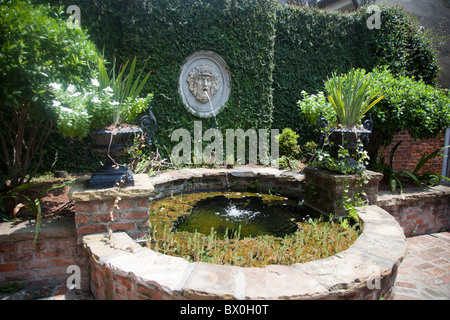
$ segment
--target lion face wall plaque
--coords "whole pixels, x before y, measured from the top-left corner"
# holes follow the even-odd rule
[[[230,92],[230,81],[228,71],[225,63],[222,58],[212,52],[206,51],[198,51],[191,55],[186,61],[182,68],[179,80],[179,91],[183,99],[183,102],[190,112],[201,117],[209,117],[217,114],[228,100]]]

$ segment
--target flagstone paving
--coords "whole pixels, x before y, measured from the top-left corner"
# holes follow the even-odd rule
[[[450,300],[450,232],[443,232],[410,237],[407,238],[407,255],[401,264],[399,268],[394,291],[394,300]]]

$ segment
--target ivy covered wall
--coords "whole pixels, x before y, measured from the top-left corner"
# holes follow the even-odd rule
[[[323,90],[323,83],[333,71],[346,72],[353,67],[364,68],[369,71],[379,65],[388,65],[395,73],[422,77],[430,84],[434,83],[438,73],[436,55],[409,22],[405,14],[398,8],[381,8],[381,29],[371,29],[367,27],[367,20],[370,15],[364,8],[355,13],[345,14],[308,8],[301,8],[283,5],[273,0],[63,0],[64,5],[78,5],[81,10],[81,22],[99,48],[104,48],[105,56],[111,61],[115,57],[122,62],[136,55],[142,61],[147,60],[146,69],[152,72],[146,89],[154,93],[152,108],[158,122],[158,128],[154,135],[155,143],[163,153],[169,151],[176,143],[169,140],[174,129],[183,128],[193,131],[194,120],[203,120],[203,130],[217,126],[213,118],[203,119],[198,118],[187,111],[178,92],[178,80],[184,60],[197,50],[210,50],[221,56],[228,66],[231,78],[231,95],[226,107],[218,114],[217,121],[223,132],[227,128],[291,128],[299,134],[300,145],[314,139],[314,129],[301,118],[297,105],[302,90],[313,93]]]
[[[324,82],[332,72],[343,73],[347,72],[353,67],[371,69],[375,63],[375,46],[367,30],[366,21],[361,15],[351,14],[346,15],[336,12],[332,12],[308,8],[304,9],[288,6],[279,6],[277,12],[274,81],[274,118],[273,127],[280,128],[289,127],[298,132],[300,136],[300,145],[313,139],[314,131],[301,117],[296,103],[302,97],[301,92],[303,90],[309,93],[316,93],[323,90]]]
[[[231,93],[227,104],[217,116],[217,122],[224,133],[226,128],[270,128],[272,123],[272,84],[276,1],[268,0],[139,0],[93,1],[77,1],[81,9],[82,24],[87,27],[93,39],[100,48],[104,48],[105,55],[111,62],[114,56],[122,62],[136,54],[141,61],[147,59],[146,69],[152,72],[146,88],[155,94],[151,105],[158,122],[158,128],[154,135],[155,144],[164,152],[178,142],[170,142],[170,136],[175,129],[182,128],[193,131],[194,120],[202,120],[204,130],[217,127],[214,118],[200,119],[188,112],[178,91],[178,79],[185,60],[193,53],[200,50],[212,51],[221,56],[226,63],[231,77]]]

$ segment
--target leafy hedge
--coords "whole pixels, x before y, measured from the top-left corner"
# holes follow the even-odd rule
[[[323,90],[324,82],[332,72],[344,73],[355,67],[371,71],[377,66],[388,65],[395,75],[413,76],[417,79],[422,78],[426,84],[434,85],[439,71],[435,52],[405,12],[397,7],[381,7],[381,29],[368,29],[366,22],[372,12],[367,12],[365,8],[349,14],[282,5],[274,0],[49,0],[53,3],[75,4],[81,8],[81,22],[99,48],[103,48],[106,56],[111,61],[115,56],[120,63],[137,55],[139,60],[148,59],[146,69],[152,72],[145,92],[154,92],[152,107],[158,122],[158,128],[154,134],[154,141],[161,151],[169,151],[176,142],[170,142],[172,131],[181,127],[192,131],[194,121],[199,119],[187,111],[178,92],[178,77],[185,59],[197,50],[210,50],[220,55],[227,63],[231,78],[231,93],[229,101],[217,117],[220,128],[276,128],[281,129],[289,127],[299,134],[300,146],[315,138],[315,128],[300,116],[296,102],[303,97],[302,90],[312,94]],[[216,126],[214,118],[203,119],[203,130]]]
[[[332,72],[345,73],[353,67],[370,68],[375,64],[375,47],[369,33],[365,32],[366,22],[361,15],[355,14],[344,15],[339,13],[307,8],[299,8],[288,6],[279,6],[277,12],[274,82],[274,120],[273,127],[281,129],[285,127],[290,127],[299,133],[301,144],[313,139],[314,129],[301,116],[297,109],[297,101],[302,98],[301,92],[316,93],[323,90],[324,82]]]
[[[0,175],[10,174],[10,185],[15,186],[24,183],[33,177],[41,162],[51,126],[51,120],[53,113],[51,101],[51,95],[48,89],[49,83],[57,79],[63,81],[73,81],[82,85],[84,81],[89,80],[90,71],[87,64],[97,62],[97,50],[95,44],[91,42],[85,30],[67,28],[66,17],[59,9],[47,5],[34,6],[29,0],[0,0],[0,149]]]
[[[141,59],[149,59],[145,68],[151,72],[146,91],[154,93],[152,108],[158,122],[158,128],[154,135],[155,145],[170,150],[175,143],[170,141],[171,134],[175,129],[184,128],[193,132],[193,124],[195,120],[203,120],[203,130],[217,126],[213,118],[203,119],[198,118],[187,111],[178,92],[178,80],[181,68],[187,58],[196,51],[203,50],[213,51],[222,57],[227,64],[231,77],[231,94],[228,102],[217,117],[221,129],[230,128],[270,128],[272,121],[272,83],[275,10],[275,0],[172,0],[168,1],[156,0],[132,0],[100,1],[83,0],[70,2],[81,7],[82,24],[88,28],[92,38],[100,48],[104,48],[106,57],[111,61],[115,57],[122,62],[136,55]]]
[[[439,71],[436,52],[408,14],[398,7],[380,7],[381,29],[369,29],[366,24],[373,11],[368,11],[365,7],[354,13],[344,14],[307,8],[299,8],[287,6],[279,6],[277,12],[274,81],[274,118],[273,127],[279,128],[290,127],[299,133],[301,145],[313,138],[315,130],[299,113],[297,107],[297,101],[303,98],[302,91],[312,94],[322,91],[325,82],[332,72],[345,73],[352,68],[361,68],[370,71],[378,66],[386,65],[396,74],[423,79],[426,84],[435,84]]]

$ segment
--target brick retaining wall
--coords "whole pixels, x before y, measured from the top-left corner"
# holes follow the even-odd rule
[[[445,129],[436,139],[426,139],[415,141],[409,134],[407,130],[403,130],[396,134],[391,144],[384,149],[384,163],[388,165],[390,153],[397,142],[402,141],[402,142],[394,154],[393,165],[393,169],[397,171],[405,170],[412,172],[420,159],[425,152],[428,155],[438,149],[444,147],[445,143]],[[419,172],[434,172],[441,175],[442,169],[442,157],[435,157],[427,162]]]
[[[101,200],[98,193],[86,192],[79,188],[84,183],[80,182],[71,190],[71,197],[76,191],[76,217],[48,220],[43,221],[36,251],[33,247],[34,227],[31,222],[11,223],[0,223],[0,285],[16,281],[24,283],[30,288],[45,285],[65,284],[69,275],[66,271],[69,265],[78,265],[81,269],[82,289],[89,289],[87,255],[81,244],[82,236],[93,233],[106,232],[109,224],[109,209],[113,204],[115,195],[113,191],[103,190],[101,196],[106,196],[107,200]],[[151,184],[143,185],[138,182],[134,188],[129,188],[121,194],[122,199],[113,212],[115,221],[112,225],[113,231],[124,231],[134,239],[147,231],[148,202],[184,190],[203,190],[221,187],[226,180],[237,188],[259,180],[252,185],[260,191],[266,192],[271,188],[302,195],[304,179],[301,173],[291,173],[268,168],[257,172],[250,169],[234,170],[233,175],[227,175],[223,172],[206,169],[194,169],[162,174],[149,180],[146,175],[144,181],[153,181],[155,188]],[[450,186],[439,186],[424,189],[404,190],[403,195],[394,195],[390,192],[380,192],[378,196],[378,204],[391,214],[401,225],[406,235],[441,231],[450,229]]]
[[[420,188],[414,188],[404,189],[402,194],[393,194],[389,191],[379,192],[378,199],[378,205],[390,213],[399,223],[403,229],[406,236],[438,232],[450,229],[450,186],[441,185],[439,186]]]
[[[0,284],[16,282],[22,283],[28,288],[66,284],[68,277],[73,273],[67,273],[67,268],[72,265],[79,266],[81,273],[81,289],[89,289],[88,272],[88,260],[87,253],[77,242],[73,217],[58,219],[43,220],[35,250],[34,243],[35,227],[28,222],[17,223],[5,222],[0,224]]]

